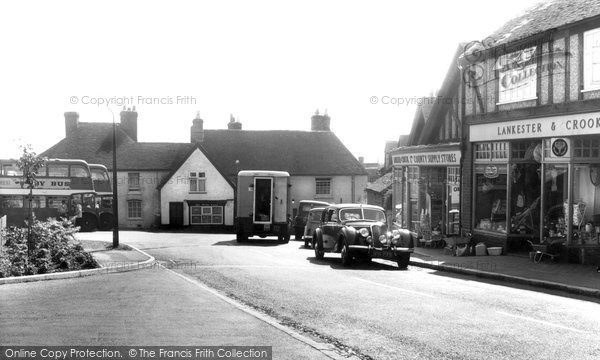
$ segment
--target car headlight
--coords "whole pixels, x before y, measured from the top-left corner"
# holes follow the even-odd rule
[[[366,242],[369,244],[371,244],[373,240],[371,236],[369,236],[366,238]]]
[[[369,231],[365,228],[361,228],[359,231],[359,233],[361,236],[366,238],[369,234]]]
[[[400,231],[396,229],[392,231],[392,235],[393,239],[399,239],[400,237]]]
[[[393,237],[395,238],[392,238],[391,242],[394,246],[398,245],[399,241],[399,238],[397,237]]]
[[[379,241],[383,244],[386,244],[387,243],[387,239],[386,235],[382,235],[379,237]]]

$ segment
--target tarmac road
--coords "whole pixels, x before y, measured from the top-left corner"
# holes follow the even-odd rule
[[[327,254],[324,260],[316,261],[313,251],[301,248],[304,243],[293,241],[286,245],[262,240],[238,245],[230,235],[165,233],[121,232],[121,242],[136,246],[154,256],[178,274],[194,279],[262,312],[316,340],[335,343],[346,352],[357,352],[362,358],[389,359],[535,359],[549,358],[572,359],[600,359],[600,305],[593,301],[521,286],[514,286],[413,267],[406,271],[398,271],[393,263],[378,260],[370,264],[358,264],[348,269],[341,266],[339,255]],[[157,339],[168,345],[179,344],[178,339],[187,332],[176,326],[181,324],[204,336],[197,322],[186,320],[208,307],[194,301],[198,289],[189,289],[180,301],[180,287],[187,289],[189,283],[166,270],[157,269],[98,277],[107,281],[96,285],[95,302],[117,299],[131,287],[141,286],[148,294],[136,301],[135,296],[121,304],[122,310],[112,315],[110,304],[98,311],[95,305],[88,305],[76,317],[85,319],[86,314],[105,322],[97,337],[111,341],[123,338],[108,336],[120,326],[128,326],[134,336],[150,331],[151,339]],[[13,301],[11,309],[17,305],[12,299],[32,298],[41,299],[44,293],[17,287],[8,293],[3,285],[0,289],[0,302]],[[57,317],[47,316],[48,320],[69,324],[68,312],[59,312]],[[110,233],[84,234],[85,238],[110,240]],[[72,288],[79,281],[99,281],[93,278],[60,281],[71,284],[62,289]],[[73,304],[89,301],[90,295],[83,293]],[[57,286],[53,281],[44,284],[49,292]],[[87,326],[86,320],[74,325],[81,330]],[[120,343],[129,345],[135,338]],[[26,302],[24,308],[36,307]],[[6,315],[1,315],[3,329]],[[56,305],[51,312],[57,312],[60,306]],[[76,343],[87,340],[75,337]],[[37,318],[24,318],[31,323]],[[149,313],[152,321],[144,319]],[[75,336],[80,332],[67,332]],[[209,338],[216,341],[222,337]],[[278,350],[288,346],[279,345]],[[132,313],[137,316],[123,316]]]

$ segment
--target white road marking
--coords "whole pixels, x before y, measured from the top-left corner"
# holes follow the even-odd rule
[[[555,327],[580,333],[586,333],[585,331],[558,324],[533,318],[509,313],[501,311],[496,311],[500,314],[507,316],[516,318],[530,321],[535,322],[549,326]]]
[[[396,290],[402,291],[422,296],[431,298],[435,298],[435,296],[428,294],[416,291],[401,288],[384,284],[364,279],[357,277],[351,277],[357,280],[361,281],[375,285],[391,289]]]

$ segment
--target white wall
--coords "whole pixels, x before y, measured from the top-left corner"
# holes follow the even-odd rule
[[[154,225],[158,225],[160,214],[160,208],[159,193],[156,188],[169,171],[117,171],[117,187],[119,220],[119,228],[148,228]],[[142,201],[142,218],[133,220],[128,219],[128,207],[127,200],[132,200],[134,199]],[[128,178],[128,173],[140,173],[140,182],[139,190],[133,191],[129,191]],[[112,172],[108,172],[110,177],[112,187]]]
[[[225,225],[233,225],[233,206],[234,192],[231,186],[199,149],[196,149],[180,168],[176,171],[163,187],[160,192],[161,216],[161,222],[164,226],[169,224],[169,202],[181,202],[184,200],[226,200],[227,202],[224,208],[224,221]],[[190,172],[204,172],[206,177],[206,193],[190,193],[188,176]],[[189,225],[189,210],[187,204],[184,203],[184,225]]]
[[[300,200],[315,200],[324,201],[332,203],[366,203],[366,199],[364,194],[364,190],[367,185],[368,175],[361,175],[359,176],[354,176],[354,197],[352,197],[352,176],[291,176],[290,181],[292,185],[291,190],[291,196],[295,201],[293,207],[297,208]],[[327,196],[320,195],[316,195],[316,178],[331,178],[331,195]]]

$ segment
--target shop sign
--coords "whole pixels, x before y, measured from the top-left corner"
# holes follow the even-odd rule
[[[495,165],[487,165],[485,168],[484,172],[484,176],[487,178],[491,178],[490,179],[498,177],[499,174],[498,169]]]
[[[563,139],[555,139],[551,146],[552,150],[552,151],[555,156],[560,157],[564,156],[567,152],[568,150],[568,146],[567,142]]]
[[[460,151],[455,151],[426,152],[419,153],[399,154],[393,156],[393,164],[396,165],[458,165],[460,162]]]
[[[600,111],[591,113],[568,115],[563,115],[532,119],[527,119],[493,123],[471,125],[469,139],[472,142],[487,141],[497,141],[517,139],[552,137],[563,137],[577,135],[583,135],[600,134]]]

